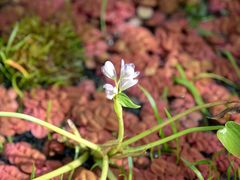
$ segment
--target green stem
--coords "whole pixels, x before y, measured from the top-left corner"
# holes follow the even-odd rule
[[[51,172],[41,176],[34,179],[32,180],[37,180],[50,179],[54,177],[58,176],[74,169],[78,167],[84,163],[88,158],[90,153],[86,152],[76,160],[73,161],[53,171],[51,171]]]
[[[102,167],[102,172],[100,180],[106,180],[107,178],[109,166],[109,160],[107,155],[105,155],[103,156]]]
[[[100,23],[100,27],[102,32],[105,32],[106,27],[105,18],[106,13],[107,3],[109,1],[105,0],[102,0],[101,9]]]
[[[39,119],[31,116],[29,115],[19,113],[11,112],[0,112],[0,117],[13,117],[23,119],[37,124],[45,127],[60,134],[77,142],[80,144],[82,144],[96,151],[101,152],[101,150],[99,146],[98,145],[86,140],[75,135],[64,130],[53,125],[49,123]]]
[[[124,127],[123,116],[123,112],[122,107],[117,99],[114,99],[114,109],[117,116],[118,122],[118,143],[121,144],[123,140],[124,134]]]
[[[195,111],[199,110],[203,108],[207,108],[219,105],[225,104],[228,102],[226,101],[220,101],[218,102],[214,102],[201,105],[193,107],[181,113],[180,113],[164,122],[161,124],[155,126],[135,136],[131,138],[130,138],[122,143],[122,147],[126,146],[137,141],[142,138],[151,134],[157,131],[161,128],[183,117]]]
[[[160,140],[144,145],[136,147],[125,149],[127,150],[123,150],[123,154],[134,153],[140,151],[144,151],[146,150],[162,144],[170,141],[179,137],[193,132],[204,131],[209,131],[216,130],[224,128],[224,126],[207,126],[205,127],[199,127],[191,128],[184,130],[172,135]]]

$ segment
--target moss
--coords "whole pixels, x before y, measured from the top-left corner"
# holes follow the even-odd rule
[[[60,23],[52,22],[43,22],[37,17],[28,17],[21,20],[15,27],[11,35],[7,38],[8,40],[0,44],[1,52],[1,69],[2,71],[0,79],[4,79],[5,83],[14,86],[14,81],[16,86],[21,89],[27,89],[42,85],[46,86],[54,84],[61,84],[66,85],[73,84],[80,79],[83,69],[83,48],[81,42],[77,36],[70,22],[65,21]]]

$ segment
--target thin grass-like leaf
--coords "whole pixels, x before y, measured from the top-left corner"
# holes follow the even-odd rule
[[[21,97],[23,97],[23,93],[19,88],[17,82],[17,78],[18,74],[15,74],[12,78],[11,80],[12,84],[13,87],[17,94]]]
[[[193,79],[196,80],[204,78],[210,78],[218,80],[223,82],[235,88],[239,88],[234,82],[220,75],[213,73],[201,73],[199,74]]]
[[[145,88],[140,85],[139,86],[139,87],[147,98],[153,110],[154,114],[155,117],[159,125],[160,124],[163,122],[163,119],[160,117],[157,106],[155,101],[151,95]],[[165,136],[163,131],[161,129],[159,132],[161,138],[164,138]]]
[[[31,178],[30,176],[31,180],[35,178],[36,174],[36,168],[34,162],[32,167]]]
[[[128,163],[129,169],[128,180],[132,180],[133,176],[133,162],[132,157],[128,157]]]
[[[154,114],[154,115],[158,123],[159,124],[163,123],[163,119],[160,116],[158,110],[157,105],[155,101],[151,95],[145,88],[140,85],[139,86],[139,87],[144,94],[147,98],[153,110]],[[160,129],[159,131],[159,135],[162,139],[163,137],[164,139],[165,135],[162,129]],[[167,149],[168,149],[168,145],[166,144],[164,144],[164,148]]]
[[[203,105],[204,103],[204,102],[200,94],[197,89],[193,83],[194,82],[192,82],[187,79],[184,71],[180,64],[177,64],[176,67],[180,74],[180,77],[177,77],[175,78],[175,82],[184,86],[190,91],[194,98],[196,103],[198,104],[196,105]],[[209,113],[207,109],[206,108],[202,108],[204,109],[201,109],[202,113],[206,115],[209,115]]]
[[[176,138],[176,142],[177,146],[176,145],[177,159],[177,164],[179,162],[180,156],[180,147],[179,138]],[[178,132],[177,129],[176,125],[173,121],[170,125],[173,132],[175,134]],[[172,118],[172,116],[169,111],[165,108],[166,109],[164,109],[166,114],[168,118]]]
[[[106,11],[108,0],[102,0],[101,3],[101,7],[100,22],[100,28],[102,32],[105,32],[106,28],[106,24],[105,19]]]
[[[19,29],[19,24],[17,23],[14,27],[14,28],[11,34],[7,43],[6,49],[6,53],[7,55],[14,41],[16,36]]]
[[[30,77],[29,76],[29,74],[25,68],[18,63],[10,59],[8,59],[5,61],[3,62],[5,63],[13,68],[17,69],[20,73],[21,72],[22,75],[26,78]]]
[[[182,158],[181,159],[187,167],[188,167],[195,173],[199,180],[204,180],[204,178],[200,171],[196,168],[197,167],[188,161]]]
[[[231,52],[227,51],[223,51],[223,52],[226,56],[228,60],[229,60],[233,67],[239,79],[240,79],[240,70],[237,63],[235,58],[232,56]]]

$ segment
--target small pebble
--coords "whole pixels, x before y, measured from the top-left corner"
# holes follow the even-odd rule
[[[153,15],[154,12],[152,8],[151,7],[139,6],[137,9],[137,13],[138,17],[144,20],[150,19]]]
[[[142,25],[142,23],[141,19],[138,18],[138,17],[134,17],[132,18],[128,21],[128,25],[129,23],[130,25],[138,27]]]

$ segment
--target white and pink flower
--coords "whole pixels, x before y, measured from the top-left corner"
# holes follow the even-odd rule
[[[125,64],[123,59],[121,62],[120,78],[118,81],[116,71],[114,66],[111,61],[106,61],[103,67],[102,66],[102,71],[105,76],[111,79],[115,82],[115,86],[114,86],[110,84],[106,84],[102,87],[105,89],[106,97],[109,99],[113,99],[115,95],[137,84],[138,82],[138,80],[136,79],[140,73],[139,71],[135,72],[135,65],[131,63],[129,64]]]

